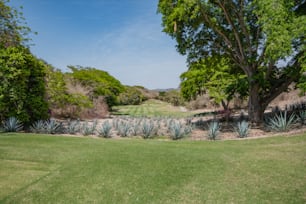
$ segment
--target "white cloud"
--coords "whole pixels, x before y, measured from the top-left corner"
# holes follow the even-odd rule
[[[126,85],[141,85],[151,89],[156,88],[176,88],[179,84],[179,75],[186,70],[185,57],[178,54],[175,48],[175,42],[168,36],[162,32],[161,21],[160,17],[155,12],[157,1],[148,3],[140,1],[134,1],[135,5],[142,4],[142,10],[137,10],[137,15],[130,15],[130,13],[123,15],[117,15],[121,18],[112,18],[115,16],[107,16],[109,10],[103,10],[101,16],[96,16],[102,20],[87,20],[100,13],[88,14],[83,18],[84,22],[79,22],[78,19],[59,21],[53,18],[48,18],[48,15],[42,20],[36,16],[34,10],[28,14],[33,14],[32,18],[33,30],[38,31],[39,35],[33,38],[35,45],[32,49],[33,52],[56,67],[65,70],[67,65],[77,65],[94,67],[107,71]],[[112,1],[101,1],[105,4]],[[115,7],[120,11],[120,7]],[[98,1],[92,0],[93,3]],[[103,19],[106,15],[107,19]]]
[[[128,25],[123,26],[116,30],[108,33],[103,33],[96,39],[92,41],[89,50],[88,64],[107,71],[125,84],[130,85],[142,85],[149,88],[176,88],[179,84],[179,75],[186,70],[185,57],[181,56],[176,52],[174,43],[166,34],[162,33],[159,24],[153,24],[145,19],[132,22]]]

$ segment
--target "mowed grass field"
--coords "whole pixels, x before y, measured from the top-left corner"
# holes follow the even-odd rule
[[[145,101],[143,104],[139,105],[134,105],[116,106],[112,109],[116,110],[112,114],[119,115],[128,115],[134,117],[144,116],[149,117],[186,117],[191,116],[197,113],[196,111],[185,111],[184,108],[180,107],[175,107],[168,103],[162,101],[156,100],[150,99],[152,100]]]
[[[283,137],[285,136],[257,139],[230,141],[172,141],[121,139],[114,140],[74,137],[54,136],[27,134],[14,134],[0,133],[0,203],[109,203],[215,203],[295,203],[306,203],[306,135]]]

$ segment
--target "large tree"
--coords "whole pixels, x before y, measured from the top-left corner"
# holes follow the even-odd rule
[[[219,55],[230,59],[230,63],[234,64],[240,68],[246,76],[248,81],[249,102],[248,110],[250,119],[256,123],[261,123],[263,119],[263,113],[269,103],[282,92],[286,91],[289,85],[294,81],[298,80],[301,74],[301,58],[305,55],[303,45],[306,43],[304,38],[306,21],[303,15],[297,16],[295,12],[299,7],[305,3],[305,0],[195,0],[159,0],[158,10],[162,15],[162,22],[164,27],[164,31],[177,41],[177,49],[182,54],[187,55],[187,62],[192,63],[213,55]]]
[[[26,24],[22,15],[18,10],[8,6],[9,0],[0,0],[0,82],[0,121],[12,116],[16,117],[27,125],[34,121],[41,119],[46,119],[48,116],[48,105],[45,99],[45,75],[46,67],[44,63],[31,54],[30,50],[26,46],[28,43],[28,35],[30,31]]]

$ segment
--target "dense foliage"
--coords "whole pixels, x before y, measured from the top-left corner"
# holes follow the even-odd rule
[[[45,86],[44,82],[45,72],[45,64],[33,56],[28,49],[21,46],[16,47],[8,47],[4,49],[0,49],[0,120],[3,120],[9,117],[14,116],[26,124],[41,119],[46,119],[48,116],[48,105],[45,100]]]
[[[8,7],[9,0],[0,0],[0,47],[6,47],[13,46],[24,45],[30,40],[27,36],[31,31],[31,30],[27,25],[26,27],[26,22],[25,22],[21,12],[16,9],[9,6]]]
[[[142,89],[136,86],[132,87],[130,86],[126,86],[124,92],[120,93],[119,98],[119,104],[122,105],[138,105],[140,104],[147,99],[141,90]]]
[[[9,0],[0,0],[0,82],[0,120],[2,121],[8,118],[15,117],[27,126],[27,125],[36,120],[41,119],[46,119],[48,116],[48,105],[45,100],[45,93],[46,93],[44,81],[46,67],[44,63],[31,54],[30,50],[24,46],[29,40],[27,36],[31,30],[26,25],[22,16],[22,13],[15,9],[8,6]]]
[[[158,98],[159,100],[167,102],[175,106],[179,106],[184,105],[184,99],[181,94],[179,90],[169,90],[165,91],[160,91],[159,94]]]
[[[229,59],[231,64],[237,66],[246,77],[248,84],[249,104],[248,109],[249,115],[252,121],[258,123],[262,122],[264,111],[268,104],[281,93],[287,90],[289,85],[300,78],[302,70],[301,69],[303,63],[300,59],[304,56],[305,41],[304,37],[306,29],[306,20],[304,15],[296,15],[295,11],[302,5],[305,5],[305,1],[283,0],[255,0],[239,1],[227,0],[223,1],[213,0],[206,1],[200,0],[159,0],[158,10],[162,15],[162,20],[165,32],[177,40],[177,48],[180,53],[186,55],[188,60],[189,64],[200,61],[215,54]]]
[[[91,90],[90,97],[93,98],[98,98],[99,96],[103,96],[110,108],[118,103],[118,95],[124,91],[124,87],[119,81],[109,74],[107,72],[93,68],[88,67],[74,66],[68,66],[71,70],[72,71],[71,76],[73,79],[79,82],[83,85],[90,88]]]
[[[47,65],[48,69],[47,70],[46,83],[47,93],[47,97],[50,108],[53,112],[58,112],[57,115],[63,117],[76,118],[80,117],[80,112],[86,108],[91,108],[93,105],[93,103],[86,94],[82,93],[72,93],[68,89],[67,85],[68,77],[59,70],[54,69],[51,65]]]
[[[197,62],[191,63],[188,70],[180,76],[181,80],[180,89],[181,87],[182,96],[188,101],[196,99],[200,95],[207,93],[212,97],[217,104],[221,103],[226,110],[228,108],[228,104],[231,99],[233,99],[234,95],[237,94],[242,98],[247,95],[247,82],[245,78],[241,72],[238,68],[230,64],[228,59],[224,58],[221,58],[217,56],[208,57]]]

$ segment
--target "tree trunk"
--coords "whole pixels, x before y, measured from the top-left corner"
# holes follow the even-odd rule
[[[261,103],[259,92],[259,87],[260,87],[258,83],[254,83],[256,84],[251,84],[249,88],[249,94],[248,109],[248,113],[250,122],[255,125],[261,125],[263,121],[264,115],[264,113],[266,106]]]

